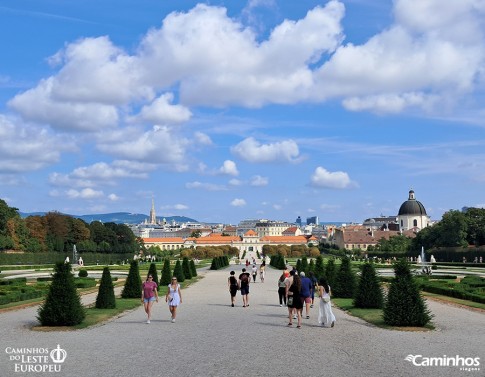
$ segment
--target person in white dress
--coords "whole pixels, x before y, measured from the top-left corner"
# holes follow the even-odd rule
[[[330,299],[331,291],[330,287],[326,281],[326,280],[322,278],[319,283],[318,290],[319,288],[319,295],[320,299],[319,310],[318,322],[324,327],[334,327],[336,319],[333,313]]]
[[[168,290],[166,295],[165,300],[168,303],[171,314],[171,322],[174,323],[176,319],[177,309],[178,305],[182,303],[182,297],[181,293],[180,286],[177,282],[177,278],[174,276],[171,280],[171,284],[168,285]]]

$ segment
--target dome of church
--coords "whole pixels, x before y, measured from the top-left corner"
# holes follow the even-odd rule
[[[412,190],[410,191],[409,192],[409,199],[402,204],[399,210],[398,216],[415,215],[427,215],[426,211],[422,203],[416,200],[414,196],[414,191]]]

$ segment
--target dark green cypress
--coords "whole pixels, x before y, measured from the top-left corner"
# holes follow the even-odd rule
[[[323,262],[323,258],[321,255],[316,258],[314,272],[318,280],[325,277],[326,276],[325,271],[325,267]]]
[[[394,326],[424,326],[429,323],[432,317],[428,309],[426,304],[420,294],[419,289],[411,273],[408,262],[403,259],[394,264],[395,276],[390,285],[387,299],[384,306],[383,315],[385,323]]]
[[[116,307],[116,302],[115,298],[113,282],[112,281],[110,272],[109,267],[104,267],[102,276],[96,299],[95,307],[99,309],[111,309]]]
[[[354,297],[356,285],[356,279],[354,274],[351,268],[351,263],[349,257],[344,257],[341,263],[335,278],[334,286],[332,287],[332,291],[335,297],[346,298],[350,298]]]
[[[308,260],[306,256],[303,256],[301,262],[301,271],[305,272],[305,274],[308,274]],[[299,269],[298,271],[300,271]]]
[[[325,268],[325,276],[327,280],[328,285],[330,285],[333,292],[333,286],[335,285],[336,271],[336,267],[334,259],[328,259]]]
[[[161,273],[161,277],[159,286],[166,286],[171,283],[172,274],[170,264],[170,259],[166,258],[164,261],[163,267]]]
[[[372,263],[365,263],[362,267],[361,275],[359,280],[358,287],[356,292],[356,296],[353,303],[355,307],[364,308],[382,308],[383,304],[383,295],[382,291],[376,271]]]
[[[71,272],[71,264],[60,262],[55,265],[53,279],[44,304],[39,308],[37,318],[42,326],[73,326],[81,323],[84,319],[86,314],[81,302],[80,297],[76,289],[74,278]]]
[[[181,283],[185,281],[185,277],[183,272],[182,267],[180,260],[177,260],[176,263],[173,274],[177,279],[179,283]]]
[[[197,275],[197,271],[194,260],[190,260],[190,268],[192,277],[196,277]]]
[[[185,279],[186,279],[190,280],[192,277],[189,264],[189,261],[187,257],[184,257],[182,261],[182,268],[184,275]]]
[[[296,269],[298,272],[299,274],[302,271],[301,266],[302,268],[302,264],[301,259],[298,259],[296,265]]]
[[[123,298],[137,298],[141,297],[142,285],[141,279],[138,266],[138,262],[135,260],[130,263],[130,267],[129,271],[121,296]]]

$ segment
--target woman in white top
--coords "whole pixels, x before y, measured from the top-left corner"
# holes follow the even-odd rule
[[[332,311],[332,308],[330,300],[330,296],[331,292],[330,287],[326,281],[323,277],[320,281],[318,288],[320,300],[318,321],[322,326],[327,327],[334,327],[335,321],[335,317]]]
[[[172,323],[175,322],[177,309],[178,305],[182,303],[182,298],[181,293],[180,286],[177,282],[177,278],[175,276],[171,279],[171,283],[172,284],[168,285],[168,290],[166,295],[165,300],[168,303],[171,314],[171,319]]]

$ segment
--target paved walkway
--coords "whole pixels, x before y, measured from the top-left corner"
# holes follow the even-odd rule
[[[430,301],[429,306],[435,317],[436,331],[424,332],[391,331],[374,327],[337,309],[333,309],[338,321],[333,329],[318,327],[316,308],[308,321],[304,319],[302,329],[287,328],[287,309],[278,305],[276,282],[280,272],[268,268],[266,282],[251,284],[250,306],[243,309],[239,294],[237,307],[231,308],[226,282],[232,266],[224,270],[204,272],[205,277],[197,283],[182,291],[183,300],[176,323],[171,323],[168,309],[164,301],[154,305],[154,317],[149,325],[145,323],[145,314],[142,307],[97,327],[75,331],[34,332],[29,329],[35,323],[36,307],[0,314],[1,331],[0,376],[38,375],[47,373],[15,373],[15,361],[10,360],[12,348],[42,348],[55,349],[58,345],[67,352],[67,358],[56,375],[71,377],[189,376],[360,376],[483,376],[485,372],[485,314]],[[436,367],[416,366],[404,358],[411,354],[426,357],[480,357],[481,371],[465,372],[456,367]],[[237,266],[237,276],[242,266]]]

